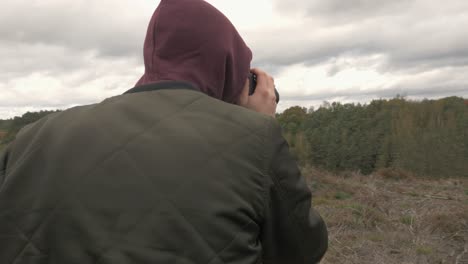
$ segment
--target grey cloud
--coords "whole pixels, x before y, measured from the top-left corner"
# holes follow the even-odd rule
[[[75,54],[74,60],[79,60],[79,55],[83,55],[83,59],[80,63],[80,67],[66,70],[58,68],[51,63],[53,67],[46,71],[37,69],[30,72],[26,72],[22,74],[0,73],[0,91],[0,107],[16,109],[21,109],[29,107],[37,107],[41,106],[59,108],[63,109],[70,105],[94,103],[108,97],[118,95],[131,88],[142,74],[142,68],[137,62],[123,58],[101,58],[85,54]],[[52,56],[56,50],[51,52]]]
[[[95,103],[107,97],[119,94],[132,87],[142,73],[143,59],[143,42],[148,22],[158,2],[138,1],[117,1],[105,0],[97,2],[80,0],[74,1],[57,1],[53,0],[33,1],[18,0],[4,2],[0,11],[0,81],[0,118],[20,115],[24,112],[45,109],[63,109],[76,105]]]
[[[55,46],[40,44],[15,44],[11,42],[4,42],[0,44],[0,73],[0,82],[7,83],[15,79],[24,77],[34,73],[39,73],[52,76],[59,78],[72,74],[79,75],[73,78],[74,82],[68,84],[76,85],[96,78],[103,74],[111,74],[116,70],[111,65],[120,64],[125,64],[124,66],[119,65],[121,72],[125,66],[129,69],[144,65],[143,64],[142,58],[128,57],[103,57],[92,51],[79,51],[60,46]],[[107,72],[100,68],[107,67]]]
[[[433,0],[401,0],[393,1],[359,0],[342,1],[300,0],[287,1],[273,0],[277,12],[287,17],[297,13],[303,13],[302,23],[288,29],[269,30],[262,32],[246,32],[255,53],[258,63],[268,62],[276,65],[290,65],[298,63],[303,63],[307,65],[316,65],[337,57],[353,55],[357,57],[375,54],[385,55],[379,68],[382,72],[387,71],[397,72],[406,71],[425,71],[440,67],[468,65],[468,2],[463,0],[450,0],[443,3]]]
[[[368,102],[373,99],[383,98],[384,99],[393,98],[398,95],[406,96],[411,99],[440,98],[450,96],[458,96],[468,98],[468,75],[465,73],[468,72],[468,66],[458,68],[447,68],[434,71],[415,74],[410,74],[402,78],[398,82],[379,87],[378,86],[365,89],[358,87],[353,87],[343,90],[322,89],[321,87],[316,87],[315,92],[301,95],[293,94],[286,94],[282,95],[283,104],[292,106],[294,101],[295,105],[310,106],[318,106],[322,101],[361,102]]]
[[[40,73],[54,76],[58,78],[75,73],[82,77],[74,78],[75,83],[87,81],[98,78],[96,72],[107,74],[94,68],[100,67],[104,59],[110,66],[117,60],[125,60],[129,69],[138,65],[143,65],[143,42],[148,22],[157,3],[151,3],[144,1],[133,1],[133,2],[104,0],[98,2],[77,0],[70,2],[46,0],[42,1],[32,1],[19,0],[3,3],[0,12],[0,75],[0,84],[7,84],[14,79],[23,78],[34,73]],[[133,6],[139,12],[130,12]],[[112,73],[112,66],[107,70]]]
[[[21,43],[56,46],[64,46],[72,50],[93,50],[104,56],[141,56],[144,37],[148,21],[153,10],[147,9],[147,13],[141,14],[141,8],[137,15],[129,16],[131,5],[123,1],[111,1],[107,0],[96,3],[87,1],[62,2],[54,1],[32,1],[17,0],[4,3],[0,12],[0,40]],[[135,0],[135,4],[141,2]]]
[[[428,19],[436,18],[441,15],[449,13],[454,14],[460,14],[465,12],[468,5],[467,1],[459,0],[449,0],[442,3],[438,0],[394,0],[390,1],[386,0],[329,0],[325,1],[321,0],[293,0],[287,1],[277,0],[273,0],[274,9],[279,12],[288,15],[292,14],[315,18],[318,21],[328,24],[350,24],[381,17],[386,17],[391,19],[400,18],[404,18],[406,14],[411,13],[417,16],[416,19],[420,18],[425,15],[433,15]]]
[[[369,19],[378,16],[390,14],[394,14],[401,11],[410,6],[411,1],[403,0],[395,0],[391,1],[379,0],[349,0],[345,1],[341,0],[329,0],[325,1],[319,0],[294,0],[288,1],[274,0],[275,6],[278,11],[290,13],[301,14],[305,16],[318,16],[324,18],[329,22],[334,23],[339,23]]]
[[[303,63],[307,65],[316,65],[337,57],[346,56],[364,57],[375,54],[384,55],[386,59],[382,62],[382,70],[407,70],[419,67],[422,71],[429,68],[449,66],[461,66],[468,65],[468,38],[459,38],[465,34],[464,29],[452,30],[448,33],[441,31],[437,28],[430,30],[411,29],[406,33],[402,32],[395,36],[394,33],[384,31],[404,31],[399,25],[390,25],[382,31],[379,27],[368,23],[344,32],[338,31],[334,33],[335,28],[330,28],[328,32],[322,32],[315,37],[303,32],[303,28],[287,32],[268,32],[252,37],[256,58],[259,63],[267,63],[284,66],[299,63]],[[284,37],[280,39],[273,37],[279,35]],[[468,16],[466,22],[468,27]]]
[[[82,52],[78,52],[59,46],[51,46],[39,44],[19,44],[8,41],[0,43],[0,56],[3,58],[0,61],[0,78],[4,83],[11,79],[20,77],[33,72],[65,72],[82,67],[86,62],[86,55]]]

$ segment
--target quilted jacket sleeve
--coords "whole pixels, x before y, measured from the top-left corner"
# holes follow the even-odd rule
[[[0,187],[1,187],[4,181],[6,174],[7,165],[9,152],[8,147],[1,150],[0,151]]]
[[[267,205],[261,238],[263,250],[263,259],[265,264],[276,263],[300,264],[311,263],[318,263],[326,252],[328,245],[328,235],[326,226],[320,215],[311,207],[311,193],[298,167],[296,162],[290,153],[288,144],[283,137],[279,125],[275,122],[272,132],[272,136],[273,156],[270,167],[270,175],[271,179],[267,193]]]

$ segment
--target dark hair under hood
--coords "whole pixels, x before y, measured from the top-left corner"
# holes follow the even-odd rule
[[[170,80],[191,82],[200,91],[212,97],[231,103],[237,103],[249,73],[252,53],[230,21],[219,11],[208,3],[202,0],[161,0],[149,24],[144,45],[144,51],[145,73],[137,83],[136,86]]]

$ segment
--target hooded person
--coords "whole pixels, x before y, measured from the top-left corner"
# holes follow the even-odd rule
[[[135,87],[124,94],[107,99],[97,104],[77,107],[48,116],[22,129],[15,139],[0,155],[0,262],[5,263],[199,263],[241,264],[258,263],[318,263],[327,249],[327,231],[323,220],[311,206],[311,194],[281,133],[281,128],[272,116],[275,106],[273,79],[259,69],[255,70],[259,78],[256,92],[250,97],[247,92],[252,53],[228,19],[212,6],[202,0],[162,0],[150,22],[144,46],[145,72]]]
[[[250,64],[252,57],[251,51],[247,46],[235,28],[223,14],[206,2],[198,0],[162,0],[150,21],[144,46],[145,73],[138,82],[137,86],[168,80],[183,81],[189,82],[198,90],[210,96],[229,103],[237,103],[250,71]]]

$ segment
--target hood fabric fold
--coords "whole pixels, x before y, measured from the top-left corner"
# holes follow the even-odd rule
[[[252,59],[252,53],[230,21],[219,11],[208,3],[202,0],[161,0],[161,1],[150,21],[144,45],[144,51],[145,73],[137,83],[136,86],[170,80],[190,82],[196,86],[198,90],[212,97],[231,103],[237,103],[250,70],[250,63]]]

